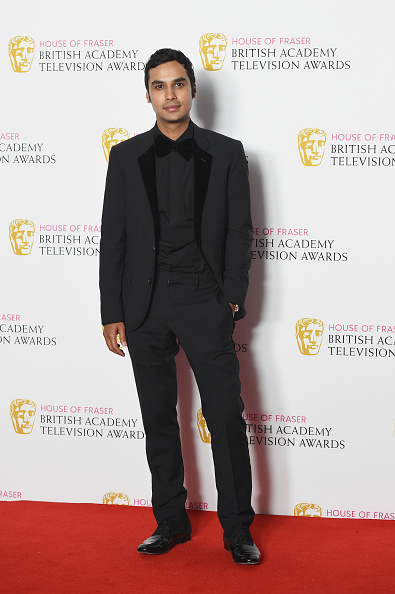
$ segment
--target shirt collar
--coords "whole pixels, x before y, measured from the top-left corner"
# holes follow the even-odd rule
[[[177,143],[187,139],[194,138],[194,125],[191,119],[190,119],[188,127],[185,131],[178,139],[174,141],[161,132],[157,124],[158,123],[155,123],[154,132],[155,138],[159,135],[161,135],[168,139],[170,142],[174,142]]]

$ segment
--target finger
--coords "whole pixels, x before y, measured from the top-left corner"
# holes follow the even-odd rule
[[[119,335],[120,341],[122,346],[127,346],[126,332],[124,327],[119,329]]]
[[[119,323],[118,328],[117,326],[118,335],[117,337],[118,341],[122,347],[125,346],[127,346],[126,334],[125,327],[124,323]]]
[[[125,355],[119,346],[119,345],[116,339],[117,334],[116,330],[112,330],[111,332],[104,332],[104,336],[107,346],[111,352],[112,352],[123,357],[125,356]]]

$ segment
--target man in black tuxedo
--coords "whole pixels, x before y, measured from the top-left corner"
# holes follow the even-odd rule
[[[181,345],[187,356],[199,387],[203,413],[210,431],[218,497],[218,516],[224,531],[224,544],[237,564],[258,564],[262,558],[248,531],[255,515],[251,505],[251,472],[240,387],[238,362],[232,337],[234,321],[244,317],[252,235],[247,164],[241,142],[195,126],[189,116],[196,90],[193,66],[187,57],[177,50],[160,49],[150,57],[145,68],[146,97],[157,115],[154,129],[114,146],[110,152],[103,211],[100,262],[101,309],[106,343],[111,352],[124,356],[116,338],[119,333],[122,347],[127,345],[132,361],[146,435],[147,457],[152,476],[152,506],[158,526],[154,534],[138,547],[140,553],[161,554],[190,539],[191,527],[185,507],[184,471],[177,415],[177,387],[175,357]]]

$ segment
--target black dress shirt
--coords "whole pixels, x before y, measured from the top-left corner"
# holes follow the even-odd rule
[[[171,150],[168,154],[162,157],[156,156],[156,175],[158,198],[159,224],[159,240],[157,265],[169,267],[172,271],[195,272],[201,272],[206,268],[205,263],[196,243],[194,233],[194,158],[187,160],[175,150]],[[165,137],[169,142],[175,145],[184,140],[194,138],[194,126],[191,120],[187,129],[175,142]],[[155,130],[155,138],[159,135],[164,136],[156,125]]]

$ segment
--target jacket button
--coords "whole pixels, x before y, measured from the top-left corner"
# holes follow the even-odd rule
[[[156,250],[156,246],[153,246],[153,250]]]
[[[151,284],[152,283],[152,279],[150,279],[152,278],[148,279],[148,284]]]

